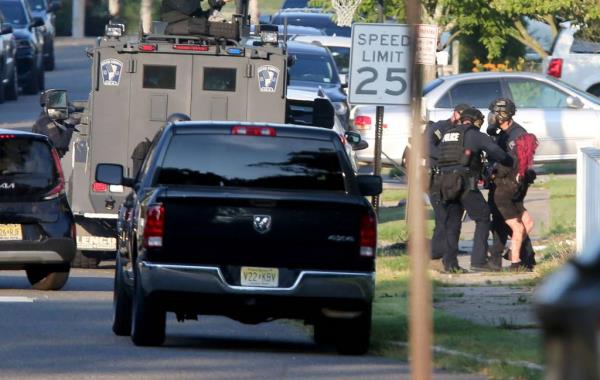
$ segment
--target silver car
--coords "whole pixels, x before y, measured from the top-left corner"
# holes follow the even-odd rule
[[[453,107],[463,102],[477,107],[486,115],[489,104],[498,97],[508,97],[516,103],[517,112],[513,119],[538,137],[540,143],[535,159],[540,162],[576,159],[578,148],[597,145],[600,140],[600,130],[595,127],[600,124],[600,99],[553,78],[535,73],[486,72],[454,75],[436,79],[425,86],[424,91],[427,119],[435,121],[449,118]],[[410,128],[410,110],[408,106],[385,107],[383,151],[387,156],[383,158],[383,162],[390,163],[390,159],[400,163],[408,140]],[[374,145],[375,106],[357,106],[353,113],[354,126],[371,147]],[[373,160],[373,153],[370,149],[359,152],[359,160],[369,162]]]

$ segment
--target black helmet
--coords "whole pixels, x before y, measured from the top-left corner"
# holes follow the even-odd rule
[[[167,120],[167,123],[173,123],[181,121],[191,121],[191,118],[187,115],[183,113],[174,113],[170,115]]]
[[[464,110],[461,114],[460,118],[460,122],[462,123],[467,120],[468,120],[474,125],[479,128],[483,123],[484,119],[484,115],[476,108],[471,107]]]
[[[513,101],[507,98],[498,98],[491,103],[489,107],[490,111],[496,114],[499,122],[503,122],[510,119],[515,115],[516,111],[516,107]]]

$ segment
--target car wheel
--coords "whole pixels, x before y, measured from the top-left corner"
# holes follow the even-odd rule
[[[142,290],[139,272],[136,272],[133,299],[132,326],[131,339],[136,346],[159,346],[165,341],[166,317],[166,312],[154,301],[144,295]]]
[[[5,89],[5,95],[7,100],[17,100],[18,98],[18,76],[16,68],[14,68],[13,72],[13,76],[12,78],[7,85]]]
[[[27,277],[34,290],[59,290],[65,285],[68,279],[70,270],[70,266],[66,264],[64,265],[36,265],[26,268]]]
[[[30,77],[23,87],[23,92],[26,94],[30,95],[34,95],[38,93],[39,91],[39,87],[40,81],[39,77],[40,73],[37,69]]]
[[[55,68],[55,58],[54,47],[54,43],[52,42],[50,47],[50,51],[49,56],[44,59],[44,69],[47,71],[53,71]]]
[[[361,355],[366,354],[369,348],[371,325],[371,307],[369,306],[359,317],[348,319],[338,320],[335,322],[336,328],[336,334],[335,341],[337,350],[340,354],[347,355]]]
[[[99,265],[100,260],[94,257],[89,257],[85,255],[82,251],[78,250],[76,251],[75,257],[72,263],[72,267],[77,268],[94,269],[98,268],[98,263]]]
[[[131,335],[132,314],[132,300],[131,295],[124,280],[122,260],[117,257],[116,262],[113,297],[113,322],[112,329],[115,334],[119,336],[127,336]]]

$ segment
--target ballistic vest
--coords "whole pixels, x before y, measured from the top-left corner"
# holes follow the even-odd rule
[[[448,130],[444,133],[438,146],[439,152],[438,166],[441,168],[456,167],[463,167],[467,170],[470,165],[472,152],[468,149],[465,149],[464,142],[465,133],[472,128],[477,129],[473,126],[458,125]]]

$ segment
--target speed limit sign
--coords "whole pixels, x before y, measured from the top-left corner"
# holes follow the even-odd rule
[[[394,24],[355,23],[352,27],[352,43],[349,82],[349,103],[356,104],[393,105],[410,104],[410,26],[406,25]]]

